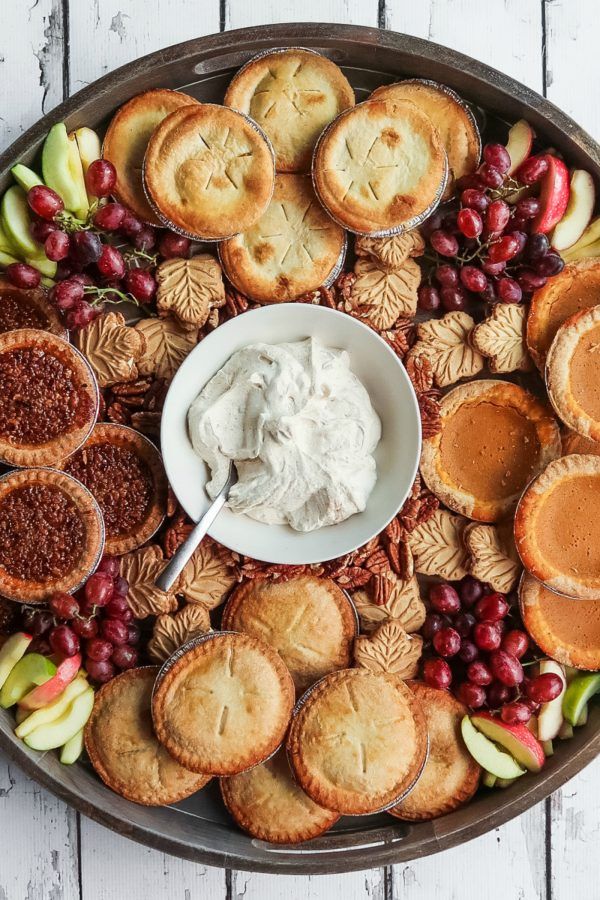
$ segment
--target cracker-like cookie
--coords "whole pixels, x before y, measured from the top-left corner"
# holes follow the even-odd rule
[[[467,522],[463,517],[453,515],[447,510],[439,509],[425,522],[417,526],[410,534],[408,538],[415,562],[415,571],[421,574],[437,576],[451,581],[459,580],[467,574],[468,555],[462,540],[462,535]]]
[[[391,672],[404,679],[416,677],[423,647],[423,640],[420,635],[409,635],[397,620],[389,619],[378,626],[372,634],[357,637],[354,648],[354,660],[356,666],[376,672]]]
[[[357,236],[355,243],[355,251],[358,256],[367,256],[374,260],[388,271],[393,271],[401,268],[408,258],[421,256],[425,250],[425,241],[417,228],[400,234],[395,234],[380,238],[374,238],[363,236]]]
[[[408,354],[408,359],[415,359],[425,356],[430,363],[436,386],[443,387],[451,385],[464,378],[470,378],[482,371],[484,364],[483,355],[471,344],[470,337],[476,322],[466,313],[461,311],[448,312],[440,319],[431,319],[419,324],[417,330],[418,339]]]
[[[487,360],[490,371],[497,374],[518,371],[529,371],[532,367],[532,361],[527,350],[526,339],[527,308],[523,304],[515,303],[496,303],[489,316],[482,322],[475,326],[470,336],[471,345]]]
[[[347,309],[359,309],[378,330],[390,329],[400,317],[413,317],[417,311],[418,289],[421,279],[421,269],[411,258],[405,260],[401,267],[392,271],[387,270],[370,257],[360,257],[355,262],[354,271],[357,277],[352,286],[346,305]]]
[[[468,568],[471,575],[484,583],[490,584],[493,589],[506,594],[513,590],[518,581],[522,569],[514,543],[512,532],[512,521],[499,526],[476,523],[467,526],[463,534],[463,540],[469,555]]]
[[[222,307],[225,303],[225,291],[220,264],[211,254],[199,254],[189,259],[175,258],[163,261],[156,269],[157,289],[156,304],[159,315],[172,314],[185,329],[195,330],[201,328],[207,321],[212,310]]]

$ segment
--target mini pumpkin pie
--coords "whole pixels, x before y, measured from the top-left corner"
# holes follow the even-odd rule
[[[245,634],[223,632],[206,635],[195,639],[179,651],[162,667],[153,696],[152,713],[156,734],[173,758],[192,771],[221,775],[234,775],[262,762],[278,748],[284,738],[292,712],[294,697],[293,681],[279,654],[263,641]]]
[[[310,689],[299,702],[287,739],[287,750],[294,775],[301,788],[318,804],[341,814],[358,815],[382,810],[397,802],[411,789],[422,771],[427,754],[427,724],[420,703],[399,676],[389,673],[378,673],[363,669],[347,669],[327,676]]]
[[[577,432],[594,441],[600,441],[600,305],[578,313],[566,320],[558,330],[548,353],[546,367],[546,385],[551,402],[562,421]]]
[[[453,389],[443,399],[440,406],[441,431],[423,442],[421,473],[429,488],[451,509],[479,521],[496,522],[513,508],[527,483],[560,454],[560,436],[558,426],[545,404],[519,386],[501,380],[481,380]]]
[[[444,195],[445,200],[454,192],[455,181],[465,175],[474,172],[478,164],[481,151],[481,139],[475,119],[470,109],[455,92],[446,86],[427,80],[409,79],[404,81],[379,87],[371,95],[370,99],[412,102],[427,115],[437,130],[447,153],[449,168],[449,179]]]
[[[56,308],[50,303],[44,290],[40,289],[23,289],[15,287],[5,279],[0,277],[0,333],[24,328],[48,331],[66,340],[68,339],[68,333],[61,320]]]
[[[330,672],[349,667],[352,657],[352,646],[357,631],[356,616],[350,600],[331,579],[305,576],[281,583],[268,581],[248,581],[235,589],[224,609],[222,623],[224,629],[247,633],[263,640],[278,651],[291,674],[298,692],[302,692],[311,684]]]
[[[340,817],[338,813],[325,809],[314,802],[297,784],[292,775],[285,751],[281,749],[270,759],[247,772],[220,780],[221,793],[226,807],[239,826],[257,839],[279,844],[297,843],[319,836],[335,824]]]
[[[96,425],[86,443],[65,462],[62,469],[84,484],[97,500],[103,515],[106,532],[106,553],[120,555],[139,547],[151,538],[162,522],[166,513],[168,486],[160,454],[153,444],[141,434],[128,427],[116,424],[102,423]]]
[[[355,99],[352,87],[338,66],[325,57],[306,49],[293,48],[269,51],[250,60],[233,78],[226,93],[224,103],[252,117],[264,130],[272,142],[276,157],[277,172],[306,172],[310,170],[312,153],[319,134],[343,110],[354,105]]]
[[[532,638],[545,654],[563,664],[585,670],[600,670],[600,598],[588,600],[575,600],[558,595],[547,588],[530,575],[525,574],[519,588],[520,611],[524,624]]]
[[[527,323],[527,344],[529,352],[538,367],[543,371],[547,353],[559,328],[565,320],[580,311],[600,304],[600,259],[587,259],[567,265],[559,275],[549,279],[545,287],[535,292],[531,301]]]
[[[103,551],[104,535],[102,515],[96,502],[88,490],[75,479],[62,472],[52,469],[23,469],[8,473],[0,479],[0,595],[22,602],[33,603],[41,602],[57,591],[71,592],[78,588],[95,568]]]
[[[598,456],[572,454],[551,462],[544,471],[525,491],[519,503],[515,518],[515,543],[523,564],[529,573],[551,589],[570,597],[592,600],[600,596],[600,528],[598,516],[600,505],[600,460]]]
[[[274,161],[272,148],[264,134],[255,123],[235,110],[214,104],[198,104],[180,109],[167,116],[152,134],[145,156],[143,174],[148,198],[161,223],[193,239],[222,240],[247,229],[260,219],[268,207],[274,188]]]
[[[144,157],[150,137],[156,128],[165,117],[177,109],[199,103],[193,97],[174,90],[159,88],[146,91],[137,95],[121,106],[110,122],[103,143],[103,157],[114,165],[117,173],[117,182],[113,192],[116,199],[128,207],[143,221],[151,225],[157,226],[161,223],[149,204],[145,194],[142,175]]]
[[[0,459],[15,466],[47,465],[69,456],[85,441],[95,423],[98,407],[98,387],[90,367],[84,357],[67,342],[49,332],[32,329],[17,329],[0,335]]]
[[[422,775],[413,789],[403,801],[389,810],[390,814],[400,819],[410,821],[429,820],[446,814],[462,806],[471,799],[478,787],[481,769],[468,751],[461,736],[461,721],[469,710],[448,691],[439,690],[420,682],[408,682],[425,712],[429,738],[429,753]]]
[[[339,273],[344,256],[346,243],[344,230],[329,217],[317,199],[309,175],[280,174],[276,176],[273,198],[266,212],[251,228],[219,245],[220,258],[228,278],[240,292],[259,302],[290,301],[301,295],[330,284]]]
[[[210,776],[190,772],[177,763],[157,740],[153,730],[151,712],[151,698],[158,667],[141,667],[124,672],[106,684],[96,693],[93,710],[85,728],[85,747],[94,769],[107,786],[130,801],[150,806],[163,806],[178,802],[201,789],[210,780]]]
[[[360,104],[340,115],[319,139],[313,160],[313,180],[320,200],[334,219],[352,232],[374,236],[411,229],[418,225],[437,205],[445,187],[447,175],[446,155],[438,133],[427,116],[411,103],[386,100],[372,100]]]

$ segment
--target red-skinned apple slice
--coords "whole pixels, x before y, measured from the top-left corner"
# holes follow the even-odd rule
[[[42,708],[57,698],[76,676],[81,666],[82,659],[80,653],[63,660],[59,665],[55,675],[43,684],[30,691],[20,702],[20,706],[27,710],[34,710]]]
[[[554,700],[546,702],[541,705],[538,721],[538,738],[542,744],[553,741],[558,735],[563,722],[562,703],[566,687],[566,681],[564,671],[561,665],[553,659],[545,659],[540,661],[540,674],[552,673],[557,675],[562,679],[563,685],[562,691]]]
[[[550,154],[543,154],[548,163],[548,169],[541,181],[540,201],[541,205],[541,211],[532,224],[532,232],[549,233],[564,216],[569,200],[570,192],[568,168],[562,160]]]
[[[533,130],[526,120],[522,119],[514,124],[509,131],[506,147],[511,160],[511,165],[509,169],[509,174],[514,173],[519,166],[527,159],[530,154],[534,136]]]
[[[525,725],[510,725],[486,712],[471,715],[472,723],[477,730],[502,747],[519,763],[530,771],[539,772],[544,765],[545,755],[540,743]]]
[[[560,251],[570,248],[581,238],[591,219],[594,209],[596,192],[593,178],[590,173],[584,170],[575,169],[571,176],[569,201],[565,213],[552,232],[551,243],[556,250]]]
[[[512,779],[525,774],[525,770],[519,764],[512,755],[503,751],[492,741],[475,728],[469,716],[465,715],[461,722],[461,733],[466,746],[470,753],[485,771],[498,778]]]

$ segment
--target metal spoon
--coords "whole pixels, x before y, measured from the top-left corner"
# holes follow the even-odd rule
[[[163,591],[168,591],[176,581],[188,561],[227,501],[230,489],[238,480],[237,472],[234,464],[230,460],[227,478],[221,490],[183,543],[176,552],[155,582],[156,587]]]

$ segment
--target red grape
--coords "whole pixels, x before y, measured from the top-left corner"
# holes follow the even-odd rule
[[[445,626],[434,635],[432,643],[434,648],[439,655],[443,657],[450,657],[454,656],[459,652],[461,645],[461,638],[458,632],[453,627]]]
[[[90,678],[99,683],[105,683],[109,681],[115,676],[116,672],[114,665],[108,660],[96,661],[89,659],[86,663],[86,669]]]
[[[432,233],[430,240],[432,248],[438,253],[443,256],[454,257],[458,254],[459,246],[457,238],[452,234],[447,231],[439,230]]]
[[[45,243],[45,242],[49,235],[58,230],[58,225],[55,223],[50,221],[38,219],[34,219],[30,224],[30,228],[29,229],[32,237],[39,243]]]
[[[542,703],[549,702],[557,698],[561,693],[563,689],[563,680],[557,673],[545,673],[534,678],[525,684],[525,691],[528,697],[536,703]]]
[[[524,674],[522,666],[519,660],[511,654],[503,650],[495,650],[490,654],[489,663],[492,672],[495,678],[502,683],[510,687],[520,684],[523,680]]]
[[[467,607],[473,606],[483,595],[483,587],[481,583],[471,576],[467,575],[462,580],[459,585],[459,591],[462,604]]]
[[[114,594],[126,597],[128,593],[129,589],[129,585],[126,579],[119,575],[114,576]]]
[[[519,303],[522,299],[522,288],[516,280],[508,277],[503,277],[497,283],[496,288],[499,298],[505,303]]]
[[[153,299],[157,286],[154,277],[146,270],[140,268],[136,268],[128,271],[125,277],[125,285],[127,290],[140,302],[145,303]]]
[[[113,580],[106,573],[96,572],[88,580],[85,586],[85,598],[92,604],[96,606],[105,606],[113,596],[114,590]]]
[[[71,309],[84,298],[84,288],[79,282],[72,279],[68,279],[58,283],[51,289],[50,296],[51,301],[61,310],[65,311]]]
[[[101,560],[96,571],[109,575],[113,579],[119,575],[120,569],[120,561],[118,557],[104,556]]]
[[[99,259],[97,265],[100,272],[105,278],[114,279],[121,279],[125,276],[126,268],[125,263],[122,255],[116,247],[109,245],[104,245]]]
[[[98,621],[95,617],[91,616],[87,618],[76,618],[71,623],[71,627],[76,634],[81,638],[85,639],[89,639],[96,636],[99,628]]]
[[[136,648],[124,643],[123,645],[117,646],[113,652],[111,659],[115,666],[123,670],[129,669],[135,667],[138,661],[138,652]]]
[[[23,611],[22,623],[26,632],[36,637],[39,637],[46,634],[54,624],[54,619],[50,612],[43,610],[36,610],[28,608]]]
[[[544,277],[553,277],[560,273],[564,267],[564,261],[558,253],[554,252],[549,252],[542,258],[536,261],[534,265],[535,273]]]
[[[44,185],[35,185],[27,192],[27,199],[29,206],[35,214],[46,220],[53,220],[56,215],[64,210],[64,203],[61,197],[52,189]]]
[[[150,226],[144,225],[140,231],[133,238],[132,243],[135,248],[147,252],[152,250],[156,242],[156,233]]]
[[[507,702],[511,696],[511,691],[509,687],[498,681],[494,681],[487,689],[487,698],[488,706],[492,709],[497,709]]]
[[[436,633],[443,627],[449,623],[446,617],[436,613],[429,612],[426,616],[421,632],[425,640],[431,641]]]
[[[502,639],[501,648],[519,659],[523,657],[529,646],[529,639],[527,634],[521,630],[515,629],[506,633]]]
[[[491,651],[496,650],[500,647],[501,641],[501,632],[496,623],[488,622],[478,622],[473,629],[473,638],[476,645],[480,650]]]
[[[459,700],[467,706],[474,709],[480,708],[485,704],[486,698],[486,692],[482,686],[469,682],[463,682],[457,687],[456,695]]]
[[[532,184],[538,181],[545,175],[548,170],[549,166],[548,160],[543,156],[531,156],[520,166],[516,174],[518,181],[523,184],[528,185]]]
[[[134,618],[132,610],[129,608],[121,613],[119,618],[122,623],[129,624],[132,622]]]
[[[507,173],[511,165],[511,158],[505,146],[499,143],[489,143],[484,146],[483,151],[483,157],[485,162],[502,173]]]
[[[474,683],[483,686],[487,686],[491,684],[493,680],[493,677],[489,667],[483,661],[477,660],[469,664],[466,674],[469,680]]]
[[[472,265],[466,265],[461,269],[460,276],[461,281],[465,288],[475,293],[480,293],[484,291],[488,284],[488,280],[482,270]]]
[[[447,311],[460,311],[465,309],[467,304],[467,298],[462,288],[455,288],[445,287],[440,290],[440,295],[443,307]]]
[[[5,274],[8,279],[14,286],[24,289],[34,289],[39,286],[41,278],[40,272],[32,266],[18,262],[9,264],[5,270]]]
[[[134,216],[129,210],[126,210],[125,214],[122,220],[121,229],[124,234],[131,239],[137,235],[142,229],[144,227],[141,221]]]
[[[506,267],[506,263],[502,262],[492,263],[488,259],[484,259],[481,263],[482,270],[487,274],[491,276],[496,276],[500,275],[504,271]]]
[[[479,236],[483,229],[483,223],[480,215],[476,210],[469,208],[465,208],[460,210],[457,216],[457,223],[460,230],[463,235],[468,238],[475,238]]]
[[[510,219],[510,208],[506,202],[500,199],[492,201],[486,213],[485,221],[486,227],[489,233],[496,234],[503,232]]]
[[[456,189],[462,192],[467,189],[471,189],[471,188],[480,190],[485,186],[476,173],[470,173],[460,177],[456,182]]]
[[[121,227],[127,211],[125,207],[119,203],[109,203],[104,206],[99,208],[94,214],[93,219],[93,223],[96,227],[106,231],[116,231]]]
[[[541,209],[541,204],[538,198],[532,197],[527,197],[518,201],[515,208],[517,216],[523,219],[531,219],[536,217],[539,213]]]
[[[69,255],[71,244],[69,236],[65,232],[58,230],[54,230],[48,236],[44,244],[44,250],[45,254],[49,260],[57,262],[65,258]]]
[[[129,609],[129,606],[126,598],[119,595],[113,595],[113,597],[107,605],[105,609],[106,615],[112,618],[118,619],[121,617],[122,613]]]
[[[519,251],[519,242],[513,235],[505,235],[489,247],[488,256],[491,262],[504,262],[513,258]]]
[[[58,625],[50,631],[48,640],[52,651],[60,656],[67,657],[72,657],[80,650],[80,642],[78,637],[68,625]]]
[[[100,627],[101,633],[105,639],[115,645],[125,644],[127,640],[128,630],[126,625],[121,619],[111,618],[103,620]]]
[[[446,263],[438,266],[434,273],[435,278],[442,287],[457,287],[459,283],[459,274],[457,269],[451,265]]]
[[[477,175],[486,187],[493,189],[499,188],[504,183],[504,177],[503,173],[493,166],[485,162],[477,169]]]
[[[452,681],[452,671],[448,663],[444,659],[434,658],[425,661],[423,669],[423,676],[426,683],[432,687],[443,690],[448,689]]]
[[[93,307],[85,301],[81,301],[72,309],[68,311],[66,318],[66,322],[68,330],[80,329],[84,328],[98,316],[100,310]]]
[[[97,159],[90,164],[85,176],[86,187],[90,195],[101,198],[107,196],[112,193],[116,184],[117,174],[114,165],[106,159]]]
[[[111,657],[113,650],[113,646],[110,641],[94,637],[87,641],[85,649],[88,658],[95,661],[101,661],[109,659]]]
[[[70,594],[62,592],[57,592],[50,597],[49,604],[52,611],[57,617],[65,619],[73,619],[78,615],[80,610],[78,601]]]
[[[474,209],[480,214],[485,212],[490,203],[489,197],[483,191],[473,188],[468,188],[462,192],[461,199],[462,206]]]
[[[71,238],[72,248],[72,257],[77,263],[83,267],[97,262],[101,255],[103,246],[99,236],[95,233],[91,231],[79,231],[72,234]]]
[[[479,650],[471,639],[463,639],[459,653],[459,658],[463,663],[468,664],[474,661],[479,655]]]
[[[516,255],[521,254],[525,248],[528,240],[528,235],[523,231],[517,229],[517,228],[514,222],[512,225],[513,230],[509,233],[518,241],[518,251]]]
[[[476,620],[472,614],[467,612],[460,612],[455,618],[453,624],[454,627],[463,638],[469,636]]]
[[[134,645],[139,643],[140,637],[140,630],[139,626],[134,623],[130,623],[127,627],[128,627],[128,637],[127,644]]]
[[[418,291],[418,304],[421,309],[428,311],[434,311],[438,309],[441,302],[439,292],[433,287],[429,285],[422,285]]]
[[[535,291],[542,288],[546,283],[547,279],[544,277],[537,274],[528,268],[520,272],[518,279],[519,284],[524,291]]]
[[[508,614],[509,607],[503,595],[497,593],[493,593],[485,596],[476,603],[475,610],[475,616],[481,621],[496,622],[504,618]]]
[[[460,609],[460,599],[456,590],[450,584],[432,584],[429,593],[429,602],[433,609],[439,613],[452,614],[457,613]]]
[[[502,720],[508,724],[516,725],[519,724],[527,724],[531,718],[532,712],[527,704],[516,701],[505,704],[501,709],[500,714]]]
[[[166,259],[180,257],[187,258],[189,255],[191,243],[189,239],[171,232],[167,232],[161,237],[158,250],[160,255]]]

